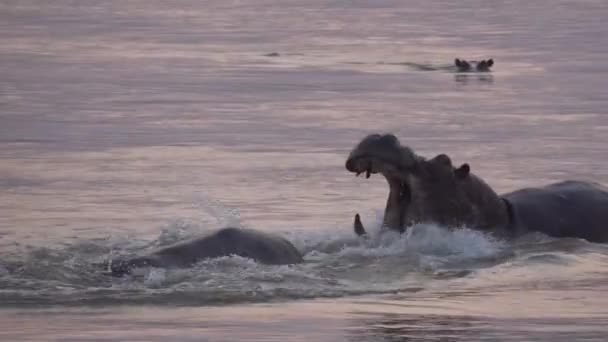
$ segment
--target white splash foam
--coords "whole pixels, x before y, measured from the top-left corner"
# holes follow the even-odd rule
[[[145,274],[144,283],[146,287],[153,288],[161,287],[164,285],[166,278],[166,270],[161,268],[150,268],[146,275]]]
[[[219,201],[213,199],[205,193],[198,193],[194,202],[193,207],[200,209],[202,215],[200,219],[202,223],[208,226],[218,226],[223,227],[227,226],[234,227],[242,227],[239,209],[237,208],[230,208],[226,206]],[[215,224],[210,223],[211,220],[215,221]]]
[[[191,237],[199,232],[204,229],[201,225],[195,222],[180,219],[176,219],[169,222],[161,226],[160,230],[161,230],[159,237],[157,239],[157,245],[163,246],[175,243],[185,239]]]
[[[351,225],[335,225],[324,227],[285,227],[285,232],[275,232],[292,242],[304,255],[305,263],[298,265],[277,266],[260,264],[251,259],[234,256],[203,260],[192,267],[184,269],[163,269],[151,268],[140,270],[139,283],[146,289],[172,288],[179,292],[190,287],[198,291],[215,292],[233,295],[242,295],[253,288],[265,296],[278,292],[287,291],[295,296],[304,295],[333,294],[399,289],[415,280],[417,275],[442,268],[448,263],[465,261],[498,253],[503,246],[492,238],[480,232],[467,229],[450,230],[436,225],[423,224],[410,227],[405,235],[381,228],[383,213],[378,211],[373,215],[368,215],[364,220],[368,233],[366,237],[357,237]],[[157,239],[150,241],[143,251],[199,235],[203,231],[212,231],[216,227],[177,219],[163,226]],[[220,223],[225,217],[235,217],[223,209],[215,212]],[[142,245],[141,241],[129,242],[127,249]]]
[[[505,243],[483,232],[466,228],[451,229],[433,224],[417,224],[408,228],[407,232],[403,234],[381,228],[383,212],[377,211],[371,215],[371,219],[362,218],[368,233],[366,237],[357,237],[354,232],[352,226],[342,227],[329,227],[320,232],[316,230],[312,232],[302,231],[286,234],[287,238],[295,244],[300,250],[305,252],[307,259],[318,260],[329,254],[337,253],[344,257],[353,256],[382,257],[407,253],[449,258],[481,258],[495,255],[504,249]]]
[[[406,245],[409,250],[418,252],[422,254],[428,254],[440,256],[455,256],[469,258],[487,257],[495,254],[504,248],[504,242],[500,241],[485,233],[479,231],[466,228],[450,229],[432,224],[419,224],[409,228],[406,237]]]

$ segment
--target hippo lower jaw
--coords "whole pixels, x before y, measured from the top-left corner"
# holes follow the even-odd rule
[[[389,186],[389,191],[383,221],[383,227],[400,232],[404,232],[406,228],[412,222],[406,222],[408,208],[411,202],[412,191],[406,176],[402,169],[402,167],[376,157],[364,156],[351,158],[347,162],[347,169],[358,177],[365,172],[366,178],[370,178],[372,174],[381,173],[385,178]],[[355,229],[358,235],[362,235],[366,233],[357,213],[355,220]]]

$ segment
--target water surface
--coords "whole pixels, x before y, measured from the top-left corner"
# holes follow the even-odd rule
[[[592,180],[608,185],[606,162],[608,138],[608,69],[606,44],[608,7],[603,1],[426,1],[182,1],[25,1],[0,2],[0,307],[0,339],[40,341],[159,341],[308,340],[329,341],[400,340],[603,340],[608,330],[607,280],[608,252],[605,246],[569,239],[559,240],[533,234],[514,241],[503,241],[468,230],[451,231],[430,225],[416,226],[408,236],[358,241],[351,232],[352,216],[359,211],[370,229],[377,231],[388,189],[382,178],[356,179],[343,168],[348,151],[367,133],[392,132],[422,156],[448,153],[455,163],[466,163],[499,192],[566,179]],[[273,267],[231,257],[204,262],[185,270],[147,270],[134,279],[107,279],[92,265],[113,255],[144,251],[216,229],[226,224],[282,233],[306,254],[304,265]],[[470,59],[493,58],[496,62],[492,74],[456,74],[444,68],[456,57]]]

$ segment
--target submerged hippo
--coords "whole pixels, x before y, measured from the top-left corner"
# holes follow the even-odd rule
[[[109,266],[112,276],[120,276],[130,273],[133,268],[149,266],[156,267],[188,267],[204,259],[232,255],[237,255],[251,259],[264,264],[293,264],[302,262],[302,255],[289,241],[277,235],[248,229],[231,228],[227,227],[206,236],[197,238],[165,247],[145,255],[131,258],[112,260]]]
[[[490,71],[490,69],[494,64],[493,59],[484,60],[478,61],[470,61],[462,60],[457,58],[453,61],[456,67],[459,72],[469,72],[471,71],[486,72]]]
[[[346,162],[346,170],[358,174],[365,173],[368,179],[372,174],[381,173],[386,179],[390,188],[383,221],[385,227],[402,232],[408,227],[416,223],[431,222],[446,226],[466,226],[470,228],[488,231],[497,231],[515,235],[531,231],[538,231],[554,237],[571,237],[582,238],[592,242],[608,242],[608,190],[598,184],[576,181],[561,182],[538,188],[528,188],[498,196],[483,180],[472,173],[467,163],[455,168],[447,155],[441,154],[429,160],[415,154],[410,148],[401,145],[395,136],[374,134],[366,137],[351,152]],[[354,230],[359,235],[366,234],[358,213],[355,217]]]

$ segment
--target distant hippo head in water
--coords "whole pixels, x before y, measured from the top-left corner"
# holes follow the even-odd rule
[[[390,187],[383,222],[385,227],[402,232],[408,227],[416,223],[431,222],[448,226],[473,225],[477,227],[489,227],[507,222],[504,204],[493,190],[480,179],[470,173],[470,167],[466,163],[456,169],[447,155],[441,154],[429,160],[416,155],[410,148],[401,145],[397,138],[390,134],[382,135],[374,134],[366,137],[352,150],[346,162],[346,170],[358,174],[365,173],[367,178],[378,173],[385,177]],[[359,234],[364,231],[357,214],[355,221],[355,229]]]
[[[471,71],[486,72],[490,71],[490,69],[494,64],[493,59],[483,60],[479,61],[469,61],[463,60],[456,58],[454,63],[457,68],[458,72],[469,72]]]

